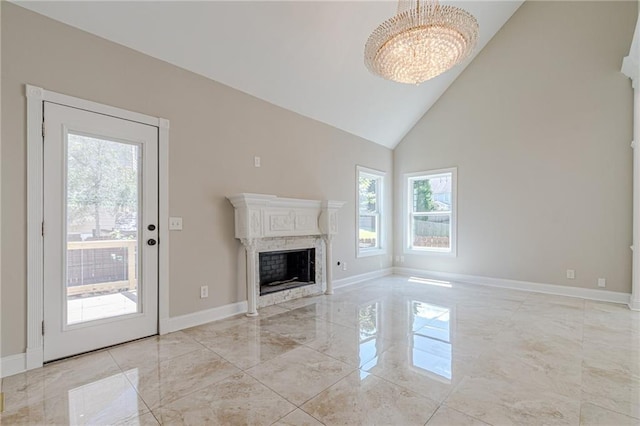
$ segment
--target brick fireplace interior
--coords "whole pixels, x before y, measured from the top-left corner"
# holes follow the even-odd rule
[[[316,283],[315,282],[315,248],[270,252],[261,252],[259,255],[259,271],[260,295],[264,295]]]

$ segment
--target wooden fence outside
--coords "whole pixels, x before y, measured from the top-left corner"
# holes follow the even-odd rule
[[[136,255],[137,251],[137,240],[99,240],[95,241],[68,241],[67,246],[67,269],[68,273],[67,286],[67,296],[83,295],[89,293],[99,293],[123,291],[133,291],[137,289]],[[98,268],[94,265],[87,265],[84,261],[84,255],[95,257],[100,252],[109,255],[112,259],[105,268]],[[90,277],[85,277],[84,267],[93,268]],[[123,268],[117,273],[113,273],[114,269]],[[103,269],[109,270],[101,275]],[[80,251],[79,256],[73,252]]]

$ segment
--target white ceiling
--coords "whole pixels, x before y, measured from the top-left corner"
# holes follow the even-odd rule
[[[16,1],[20,6],[202,75],[279,106],[393,149],[407,133],[438,99],[472,59],[444,74],[418,86],[395,83],[371,75],[363,64],[364,43],[375,27],[396,13],[397,2],[380,1],[201,1],[197,2],[131,1]],[[466,9],[478,19],[480,31],[478,53],[524,1],[477,1],[445,2]]]

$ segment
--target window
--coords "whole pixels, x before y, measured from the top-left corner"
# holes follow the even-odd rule
[[[456,226],[456,180],[457,168],[446,169],[407,175],[408,221],[406,228],[407,241],[405,246],[409,251],[427,253],[443,253],[456,255],[456,238],[455,234]]]
[[[357,251],[358,257],[372,255],[376,255],[384,253],[384,246],[382,238],[382,208],[384,173],[382,172],[358,166],[357,171],[358,180],[357,191],[358,202],[357,221],[358,224],[357,229]]]

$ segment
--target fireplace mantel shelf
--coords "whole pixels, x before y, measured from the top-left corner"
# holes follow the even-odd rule
[[[283,198],[274,195],[243,193],[227,197],[235,208],[235,237],[239,239],[248,239],[295,236],[326,235],[333,235],[337,233],[337,211],[343,206],[345,202],[329,200],[314,200]]]

